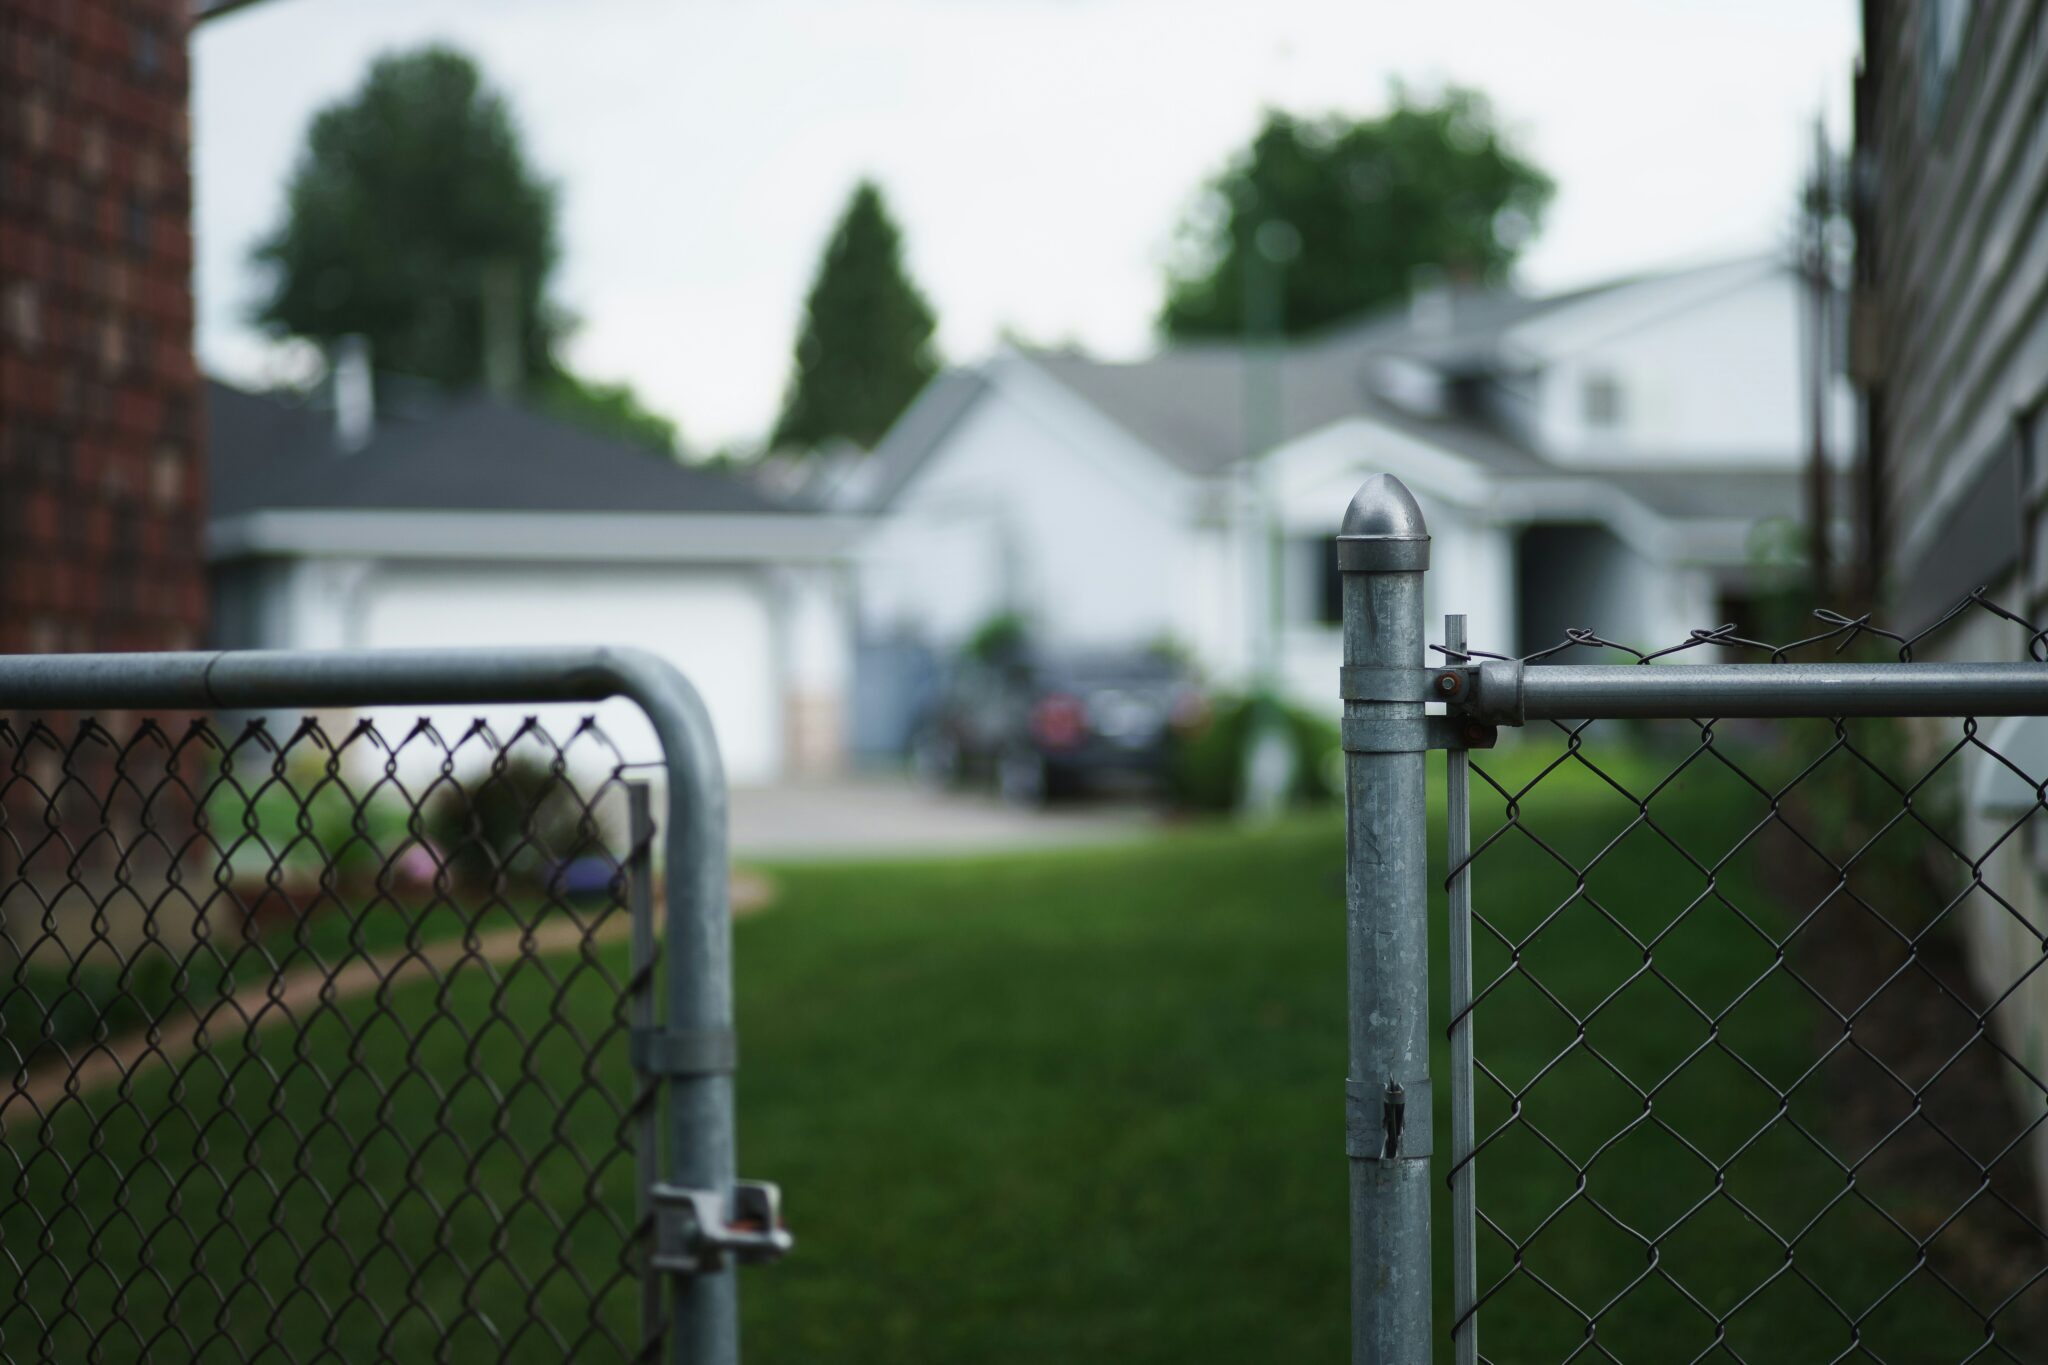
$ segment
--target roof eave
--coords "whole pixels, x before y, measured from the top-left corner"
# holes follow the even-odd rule
[[[831,563],[847,559],[871,522],[864,516],[807,514],[426,511],[361,509],[265,509],[211,520],[206,549],[211,563],[260,558],[368,558],[443,561],[633,563]]]

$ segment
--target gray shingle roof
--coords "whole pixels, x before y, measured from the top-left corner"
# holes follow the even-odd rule
[[[1509,289],[1451,288],[1437,298],[1438,311],[1430,325],[1418,325],[1412,304],[1398,303],[1255,360],[1241,346],[1225,343],[1181,346],[1140,361],[1106,362],[1069,351],[1025,351],[1030,360],[1141,441],[1192,474],[1216,474],[1258,446],[1289,440],[1352,416],[1371,416],[1413,431],[1494,467],[1513,470],[1544,463],[1534,455],[1469,420],[1419,418],[1377,398],[1371,386],[1375,364],[1387,356],[1418,360],[1450,372],[1484,368],[1510,326],[1626,283],[1619,281],[1538,299]],[[1277,430],[1256,434],[1247,429],[1252,364],[1277,365]]]
[[[347,454],[337,449],[329,413],[289,398],[248,393],[215,381],[206,385],[211,514],[216,520],[266,509],[754,513],[787,513],[792,510],[733,478],[695,468],[480,393],[409,405],[383,415],[370,442]]]
[[[1485,385],[1508,373],[1502,344],[1514,328],[1547,314],[1631,285],[1728,267],[1725,262],[1652,276],[1629,277],[1540,298],[1505,289],[1452,288],[1419,312],[1408,302],[1388,307],[1258,358],[1239,345],[1220,343],[1179,346],[1135,362],[1102,361],[1070,350],[1024,350],[1023,358],[1149,448],[1191,475],[1208,478],[1225,470],[1253,450],[1295,439],[1349,418],[1363,417],[1422,439],[1506,478],[1527,479],[1598,477],[1618,487],[1654,511],[1677,518],[1756,518],[1796,505],[1799,476],[1789,471],[1729,469],[1659,472],[1558,466],[1500,426],[1465,412],[1433,417],[1393,402],[1381,394],[1383,374],[1392,363],[1414,364],[1449,381]],[[884,506],[989,387],[989,379],[970,369],[942,374],[879,448],[887,474],[875,482],[869,506]],[[1248,431],[1254,364],[1275,366],[1278,399],[1270,431]]]
[[[1224,468],[1247,454],[1247,389],[1250,373],[1245,354],[1235,347],[1181,348],[1138,362],[1104,362],[1064,351],[1026,351],[1033,364],[1079,395],[1138,440],[1190,472],[1209,475]],[[1281,411],[1290,415],[1298,405],[1284,396]],[[1286,387],[1289,378],[1283,365],[1282,382]]]
[[[1486,466],[1508,472],[1531,472],[1550,467],[1538,456],[1480,424],[1456,418],[1431,419],[1410,413],[1377,397],[1368,384],[1375,352],[1357,345],[1296,347],[1278,359],[1277,427],[1261,442],[1246,428],[1251,376],[1245,352],[1229,346],[1176,349],[1149,360],[1121,363],[1103,362],[1063,352],[1027,352],[1030,360],[1148,446],[1194,475],[1214,475],[1245,456],[1252,446],[1285,442],[1351,417],[1368,416],[1464,454]]]

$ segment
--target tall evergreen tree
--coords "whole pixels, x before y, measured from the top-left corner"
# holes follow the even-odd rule
[[[807,299],[805,319],[795,349],[793,374],[770,447],[814,448],[840,438],[871,449],[936,371],[933,311],[904,269],[901,236],[873,182],[861,181],[828,241]]]
[[[1397,87],[1394,109],[1380,118],[1306,120],[1272,111],[1253,141],[1212,181],[1179,232],[1179,260],[1170,273],[1159,328],[1173,339],[1238,335],[1250,326],[1299,334],[1406,296],[1419,268],[1436,267],[1455,278],[1498,282],[1535,231],[1554,188],[1548,176],[1517,154],[1481,95],[1454,87],[1435,100],[1418,102]]]

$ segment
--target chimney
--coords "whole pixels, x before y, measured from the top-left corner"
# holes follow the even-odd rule
[[[337,340],[331,363],[331,376],[336,446],[344,455],[361,450],[373,435],[376,421],[374,388],[369,345],[362,335],[348,335]]]
[[[483,370],[486,390],[501,398],[511,398],[519,390],[522,367],[522,351],[518,262],[510,257],[500,257],[487,262],[483,272],[482,291]]]

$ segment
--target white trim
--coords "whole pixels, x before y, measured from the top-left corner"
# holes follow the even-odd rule
[[[1498,480],[1469,457],[1367,414],[1342,418],[1274,447],[1264,458],[1278,471],[1282,486],[1297,485],[1343,473],[1388,472],[1400,478],[1415,492],[1459,507],[1486,510],[1496,498]],[[1329,509],[1334,517],[1342,508]]]
[[[1490,524],[1515,526],[1581,520],[1601,523],[1633,549],[1656,564],[1739,568],[1747,563],[1752,520],[1726,517],[1673,518],[1663,515],[1598,475],[1530,478],[1492,472],[1470,459],[1399,427],[1365,416],[1345,418],[1274,449],[1273,458],[1284,458],[1282,480],[1307,482],[1331,476],[1349,466],[1393,473],[1420,496],[1475,512]],[[1366,438],[1373,442],[1370,458],[1358,454]],[[1306,523],[1288,529],[1313,529]]]
[[[750,562],[833,561],[845,558],[872,523],[864,517],[761,514],[502,512],[381,510],[266,510],[214,521],[208,527],[208,559],[217,562],[259,556],[298,558],[363,556],[407,559],[590,562]]]
[[[1748,537],[1755,523],[1745,518],[1670,518],[1652,509],[1628,493],[1598,477],[1501,481],[1500,516],[1521,525],[1580,520],[1598,521],[1645,558],[1660,564],[1728,567],[1748,563]]]

